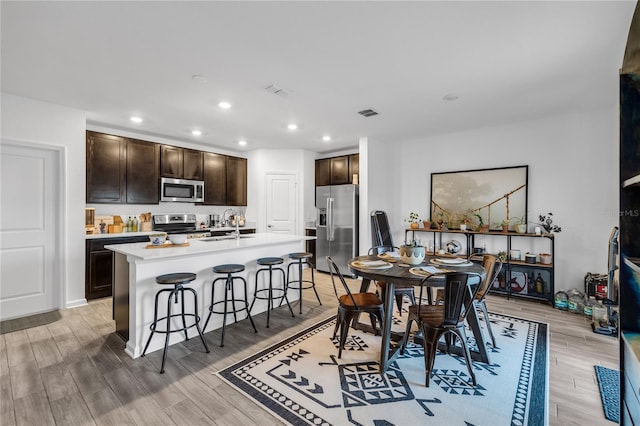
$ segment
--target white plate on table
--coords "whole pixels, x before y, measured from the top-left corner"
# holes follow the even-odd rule
[[[355,261],[351,262],[351,266],[360,269],[388,269],[394,266],[392,264],[381,260],[372,260],[370,261]]]
[[[473,263],[465,259],[461,259],[457,258],[453,259],[440,258],[436,258],[430,260],[431,263],[437,265],[444,265],[454,267],[464,267],[473,265]]]
[[[377,255],[378,258],[385,260],[389,262],[395,262],[401,260],[401,255],[395,252],[385,252],[387,253],[382,253]]]

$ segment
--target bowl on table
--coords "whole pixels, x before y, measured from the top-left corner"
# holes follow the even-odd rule
[[[170,239],[171,243],[175,245],[179,245],[184,244],[187,240],[187,235],[183,234],[174,234],[169,236],[169,241]]]
[[[155,233],[157,234],[153,234],[149,235],[150,243],[153,245],[162,245],[166,242],[167,235],[165,234]]]

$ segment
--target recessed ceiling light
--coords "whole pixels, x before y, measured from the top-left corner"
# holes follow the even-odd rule
[[[131,118],[130,116],[130,120],[135,123],[142,123],[143,121],[144,120],[140,117],[136,116],[132,116]]]
[[[446,94],[443,98],[443,100],[448,101],[454,101],[458,99],[459,97],[456,95],[452,93],[448,93],[450,94]]]
[[[208,81],[209,80],[205,77],[201,75],[193,75],[192,78],[195,82],[202,83],[207,83]]]
[[[192,130],[192,135],[196,136],[200,136],[202,135],[202,131],[198,130]]]
[[[331,141],[331,137],[328,135],[324,135],[322,138],[323,141],[327,142]]]
[[[287,127],[288,129],[293,131],[294,130],[298,129],[298,125],[294,123],[290,123],[292,124],[288,124]]]
[[[223,109],[228,109],[232,106],[231,105],[229,102],[223,101],[219,103],[218,106]]]
[[[239,140],[238,143],[238,145],[245,146],[247,145],[247,142],[244,140]]]

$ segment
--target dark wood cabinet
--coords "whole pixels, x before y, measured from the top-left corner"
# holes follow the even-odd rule
[[[359,154],[353,154],[349,155],[349,176],[350,182],[348,183],[358,184],[359,180]]]
[[[329,158],[323,159],[316,160],[315,165],[315,186],[324,186],[331,185],[331,163]]]
[[[183,164],[184,152],[183,148],[167,145],[162,145],[161,150],[161,177],[179,178],[183,178]]]
[[[162,145],[161,152],[161,176],[180,179],[203,180],[203,152],[196,150],[167,145]]]
[[[204,170],[205,200],[203,204],[208,205],[226,205],[226,195],[227,191],[226,187],[227,165],[226,156],[220,154],[210,153],[204,153]]]
[[[197,150],[187,149],[185,148],[183,152],[183,178],[193,180],[203,180],[203,152]]]
[[[159,200],[159,182],[160,150],[159,145],[154,143],[136,140],[127,140],[126,171],[126,203],[135,204],[158,204]]]
[[[126,140],[121,137],[87,131],[86,136],[86,203],[106,203],[117,204],[126,202]]]
[[[113,251],[103,248],[106,245],[149,241],[147,236],[136,236],[134,237],[122,237],[91,239],[86,240],[85,281],[85,298],[88,300],[104,297],[108,297],[112,295],[113,274]]]
[[[316,259],[316,240],[307,240],[306,243],[306,251],[313,254],[311,261],[314,266],[317,266]],[[309,228],[305,228],[305,235],[308,236],[316,236],[316,229]]]
[[[226,198],[226,205],[233,206],[247,206],[247,159],[238,157],[227,156],[227,162],[226,187],[227,191]]]
[[[349,156],[341,156],[339,157],[334,157],[330,159],[331,167],[331,185],[347,184],[352,183],[349,174]]]
[[[354,183],[353,178],[354,174],[359,176],[359,154],[353,154],[349,155],[315,160],[315,186],[337,185]]]

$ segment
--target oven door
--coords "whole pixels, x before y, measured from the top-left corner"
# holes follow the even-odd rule
[[[167,178],[161,178],[161,194],[160,201],[167,202],[201,202],[202,200],[204,182],[200,181],[179,179]]]

